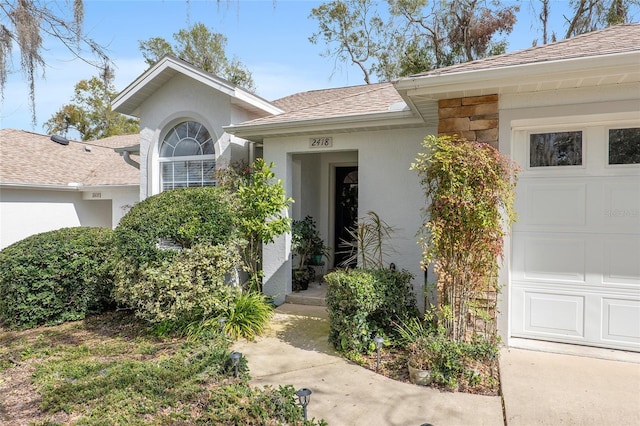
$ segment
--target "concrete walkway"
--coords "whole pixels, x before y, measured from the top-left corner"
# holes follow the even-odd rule
[[[347,426],[352,425],[420,425],[429,423],[435,426],[448,425],[503,425],[503,417],[500,397],[478,396],[460,393],[446,393],[433,389],[395,381],[348,362],[333,351],[327,341],[329,326],[325,307],[284,304],[278,308],[272,322],[270,333],[253,342],[239,341],[233,347],[246,356],[254,385],[267,385],[292,384],[296,389],[306,387],[313,391],[308,409],[308,417],[323,418],[331,425]]]
[[[391,380],[349,362],[337,355],[327,342],[329,327],[326,308],[319,306],[308,306],[285,304],[276,310],[269,333],[253,342],[239,341],[233,347],[247,357],[253,385],[271,385],[292,384],[296,389],[306,387],[313,391],[308,409],[309,417],[323,418],[331,425],[435,425],[505,425],[501,396],[495,397],[445,392]],[[609,425],[640,425],[640,364],[612,361],[505,348],[501,353],[501,376],[507,425]]]

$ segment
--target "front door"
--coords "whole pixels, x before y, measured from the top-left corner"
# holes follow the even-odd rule
[[[356,226],[358,217],[358,166],[352,166],[350,167],[336,167],[335,172],[336,181],[335,192],[335,246],[334,267],[346,266],[342,263],[351,256],[345,247],[341,247],[341,242],[351,240],[348,230]],[[355,261],[349,263],[349,266],[357,266]]]

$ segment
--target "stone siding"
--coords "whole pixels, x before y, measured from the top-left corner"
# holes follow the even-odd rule
[[[446,99],[439,101],[438,116],[439,116],[438,129],[439,136],[447,135],[452,136],[455,134],[468,140],[488,143],[498,149],[498,120],[499,112],[498,105],[499,95],[492,95]]]

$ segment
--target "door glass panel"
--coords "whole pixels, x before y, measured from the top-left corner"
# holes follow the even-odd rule
[[[533,134],[530,135],[530,167],[569,166],[576,166],[582,165],[582,131],[573,131],[571,132],[560,132]]]
[[[613,165],[620,164],[640,164],[640,128],[624,128],[620,129],[609,129],[609,142],[608,163]]]

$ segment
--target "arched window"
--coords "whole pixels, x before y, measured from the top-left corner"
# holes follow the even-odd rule
[[[216,183],[213,176],[215,169],[215,153],[214,142],[206,128],[200,123],[192,121],[187,121],[174,126],[165,136],[160,147],[161,185],[163,191],[171,189],[198,186],[212,186]]]

